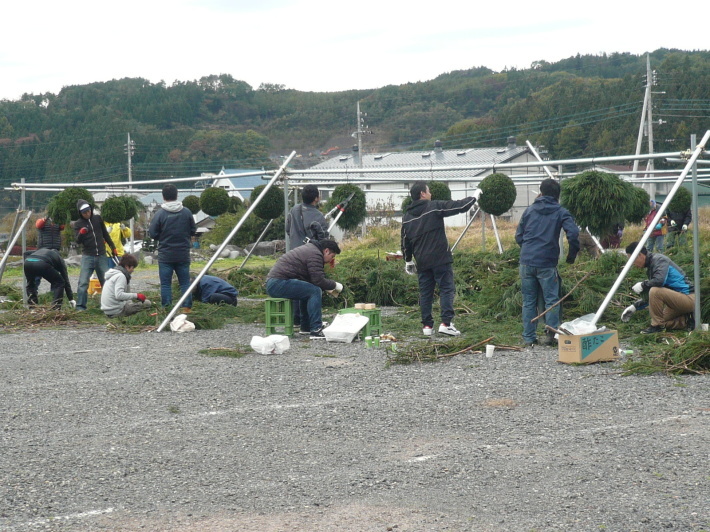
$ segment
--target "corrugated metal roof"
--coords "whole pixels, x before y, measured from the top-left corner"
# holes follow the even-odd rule
[[[529,149],[525,146],[517,146],[513,145],[505,148],[496,147],[488,148],[476,148],[457,150],[394,152],[366,154],[362,155],[362,166],[358,153],[354,152],[333,157],[308,169],[310,170],[349,169],[355,174],[360,168],[375,169],[417,168],[428,169],[439,167],[448,167],[506,163],[524,154],[529,153]],[[463,169],[459,170],[455,169],[444,171],[437,171],[435,175],[437,179],[445,180],[452,177],[473,177],[490,171],[485,169]],[[425,180],[430,178],[426,171],[421,172],[391,172],[380,174],[366,173],[368,179],[401,177],[411,179],[421,175],[421,179]],[[322,179],[343,179],[344,174],[335,174],[329,175],[325,173]],[[291,171],[291,176],[297,176],[299,171]]]

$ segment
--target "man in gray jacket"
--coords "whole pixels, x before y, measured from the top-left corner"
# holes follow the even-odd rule
[[[172,305],[172,282],[173,274],[177,275],[180,288],[183,294],[188,293],[190,285],[190,263],[191,237],[196,234],[196,226],[192,213],[177,200],[178,194],[176,186],[172,184],[165,184],[162,193],[164,202],[152,220],[149,229],[150,236],[158,242],[158,261],[161,290],[161,303],[164,308]],[[192,304],[192,296],[188,295],[184,302],[180,312],[190,313]]]
[[[301,334],[309,334],[311,339],[317,339],[324,338],[322,316],[322,291],[327,291],[333,295],[339,294],[343,288],[342,284],[326,278],[324,271],[324,265],[331,262],[340,251],[338,244],[330,239],[311,242],[288,252],[279,259],[267,275],[266,290],[270,297],[291,299],[299,302],[301,309],[301,323],[300,330]]]
[[[129,316],[134,314],[151,306],[151,301],[147,299],[145,295],[141,293],[134,293],[130,292],[129,284],[132,274],[139,262],[133,254],[126,254],[121,257],[118,265],[107,272],[105,276],[106,280],[102,289],[101,300],[101,309],[108,317]]]

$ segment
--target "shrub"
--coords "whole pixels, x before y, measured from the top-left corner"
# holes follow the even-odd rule
[[[124,203],[125,208],[126,212],[124,220],[129,220],[136,217],[143,209],[143,204],[133,196],[124,195],[119,197]]]
[[[277,218],[284,213],[284,203],[283,190],[273,185],[259,202],[253,212],[261,219],[266,220]],[[251,196],[253,202],[263,191],[266,185],[259,185],[253,189]]]
[[[681,186],[676,192],[670,202],[668,206],[667,212],[685,212],[689,210],[691,206],[692,202],[692,195],[689,190]]]
[[[451,190],[447,184],[439,181],[429,181],[427,185],[430,191],[432,200],[451,200]],[[410,194],[402,201],[402,211],[404,211],[413,201]]]
[[[235,196],[231,196],[229,202],[229,206],[227,212],[230,213],[236,213],[242,206],[243,208],[243,202],[239,197]]]
[[[632,187],[632,198],[628,205],[625,217],[626,221],[633,224],[641,223],[643,221],[649,210],[649,203],[650,197],[648,193],[642,188],[631,185],[628,185]]]
[[[593,170],[583,172],[572,178],[565,180],[561,183],[561,204],[570,211],[579,226],[583,228],[588,227],[592,234],[599,235],[605,235],[610,234],[615,224],[626,217],[628,207],[634,200],[631,188],[617,176],[613,174]]]
[[[482,194],[479,200],[479,205],[482,211],[495,216],[500,216],[509,210],[514,205],[517,195],[517,191],[514,183],[507,175],[500,173],[493,173],[484,178],[479,185]]]
[[[200,210],[200,198],[195,195],[187,195],[183,200],[183,206],[189,210],[193,215],[198,213]]]
[[[125,203],[121,197],[109,197],[104,202],[101,211],[101,215],[104,221],[112,224],[115,223],[119,223],[127,219]]]
[[[218,216],[227,212],[229,205],[229,196],[226,190],[218,187],[210,187],[203,191],[200,197],[200,209],[206,214],[210,216]]]
[[[367,214],[366,207],[366,200],[364,192],[358,186],[350,184],[336,186],[326,206],[327,211],[331,210],[342,201],[346,200],[351,194],[355,194],[347,206],[341,217],[338,220],[337,225],[344,230],[352,229],[358,226],[365,218]]]
[[[87,201],[93,208],[95,204],[93,196],[87,189],[79,187],[70,187],[57,194],[50,202],[47,208],[48,214],[51,218],[59,223],[66,223],[68,218],[73,221],[79,219],[79,213],[76,206],[78,200],[82,199]]]

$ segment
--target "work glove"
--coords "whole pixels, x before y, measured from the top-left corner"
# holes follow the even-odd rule
[[[120,225],[120,229],[123,230],[127,229],[126,228],[126,227],[122,222]]]
[[[137,294],[137,298],[141,303],[145,302],[146,298],[146,297],[144,294],[140,293]]]
[[[687,231],[688,227],[687,223],[686,225],[685,223],[682,227],[682,231],[684,232]]]
[[[635,293],[640,294],[642,293],[644,288],[643,286],[643,282],[639,282],[634,285],[633,285],[632,289]]]
[[[112,251],[113,256],[116,258],[118,258],[118,254],[117,249],[114,248]]]
[[[630,321],[631,317],[637,310],[637,309],[633,304],[629,306],[622,312],[621,319],[624,323]]]
[[[658,223],[655,227],[656,230],[661,230],[662,228],[662,224],[660,223]]]
[[[73,300],[69,300],[69,303],[72,308],[72,309],[76,309],[76,301],[72,299]]]
[[[411,275],[412,275],[418,272],[417,271],[416,265],[414,261],[410,261],[405,263],[405,270],[406,274]]]
[[[674,227],[678,224],[673,220],[672,219],[670,223],[671,227]]]
[[[480,188],[476,188],[472,195],[476,200],[478,202],[483,192]]]
[[[336,282],[336,286],[334,289],[326,291],[333,297],[337,297],[339,294],[343,289],[344,288],[342,284],[338,282]]]
[[[36,228],[39,229],[43,229],[46,223],[46,218],[41,218],[37,220],[36,224]]]
[[[575,261],[575,257],[570,255],[569,254],[566,258],[566,263],[569,264],[573,264]]]
[[[86,227],[82,227],[79,231],[80,234],[83,235],[84,235],[88,234],[88,229]]]

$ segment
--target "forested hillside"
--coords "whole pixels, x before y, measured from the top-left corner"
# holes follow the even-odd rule
[[[572,57],[555,63],[535,62],[529,69],[494,72],[484,67],[443,74],[430,81],[374,89],[327,93],[301,92],[274,84],[255,88],[229,75],[210,75],[194,81],[151,83],[143,79],[124,79],[65,88],[58,94],[25,94],[20,101],[0,101],[0,185],[20,180],[52,182],[123,181],[127,175],[127,159],[124,147],[129,132],[134,143],[133,172],[134,180],[197,175],[226,168],[275,167],[279,156],[296,149],[302,156],[294,163],[304,167],[318,161],[324,151],[350,150],[356,125],[356,105],[359,100],[369,134],[364,136],[365,151],[388,151],[424,148],[439,137],[447,149],[505,144],[508,135],[544,145],[554,158],[631,153],[635,147],[645,85],[646,56],[620,54]],[[701,134],[710,127],[710,53],[660,49],[651,54],[651,66],[657,73],[654,100],[654,118],[663,122],[654,126],[657,152],[688,148],[689,133]],[[3,200],[17,206],[16,200],[4,193]]]

